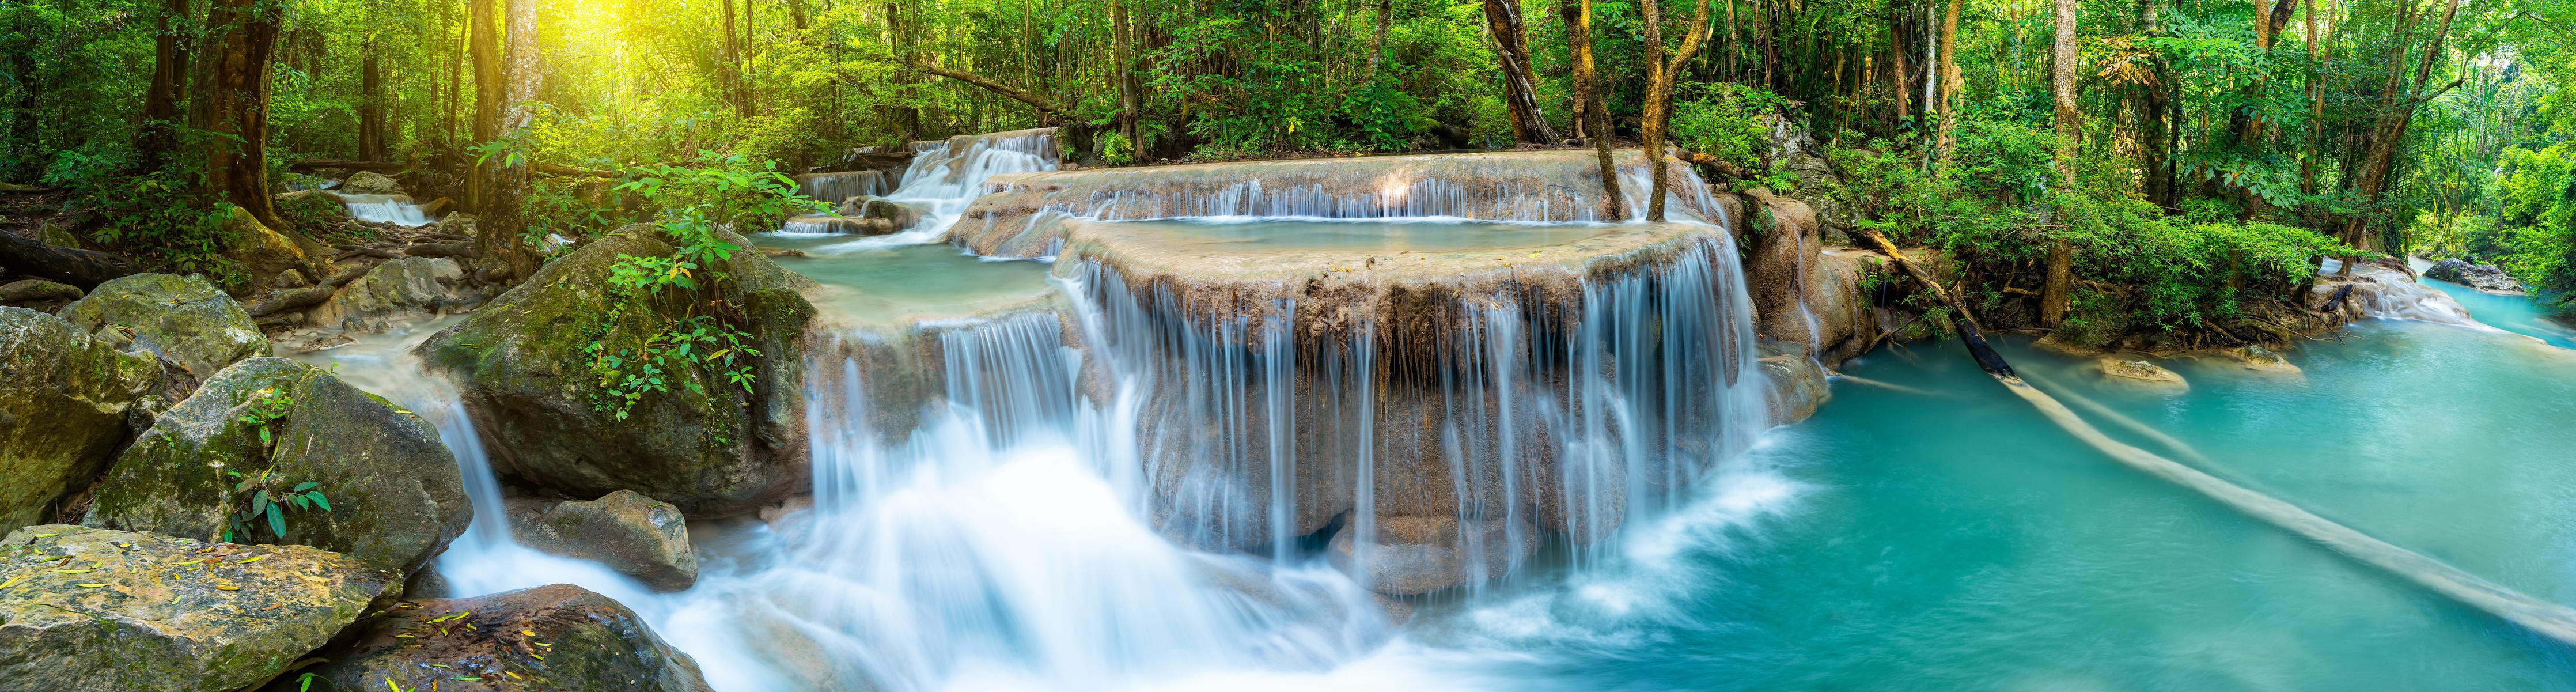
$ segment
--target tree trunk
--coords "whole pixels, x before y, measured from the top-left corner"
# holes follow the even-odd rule
[[[146,91],[137,143],[137,173],[147,173],[163,169],[177,144],[176,137],[181,115],[179,109],[184,97],[184,87],[190,50],[190,0],[166,0],[156,23],[154,68]]]
[[[1964,0],[1950,0],[1940,27],[1938,42],[1939,62],[1936,74],[1940,84],[1940,92],[1935,102],[1939,119],[1936,142],[1938,165],[1946,168],[1953,159],[1957,142],[1956,128],[1958,121],[1957,102],[1964,85],[1963,77],[1957,63],[1956,31]]]
[[[364,160],[381,160],[385,158],[385,116],[384,97],[379,56],[371,39],[363,49],[359,111],[358,158]]]
[[[1617,221],[1624,219],[1624,206],[1611,146],[1611,133],[1605,99],[1598,88],[1591,35],[1591,0],[1574,0],[1579,8],[1572,26],[1571,47],[1574,56],[1574,76],[1578,100],[1587,104],[1589,135],[1596,151],[1603,192],[1601,216],[1604,220]]]
[[[487,162],[486,210],[479,223],[476,247],[482,257],[506,260],[514,277],[524,278],[533,275],[538,263],[519,240],[527,226],[522,199],[530,176],[530,162],[523,156],[514,163],[496,158]],[[543,65],[538,43],[538,0],[508,0],[505,107],[501,124],[505,137],[522,137],[533,122],[534,106],[542,79]]]
[[[277,4],[252,0],[216,0],[210,5],[205,45],[208,50],[200,71],[197,116],[211,136],[206,147],[206,188],[245,211],[260,224],[281,233],[292,232],[275,208],[267,177],[268,104],[271,66],[283,8]]]
[[[469,51],[475,77],[476,107],[473,122],[473,142],[478,145],[495,141],[500,135],[504,92],[499,41],[501,0],[470,0],[471,26]],[[479,213],[485,213],[489,194],[485,188],[489,180],[488,166],[478,166],[477,173],[467,176],[467,198],[464,204]]]
[[[2172,86],[2168,68],[2164,60],[2158,57],[2150,68],[2155,82],[2138,87],[2140,93],[2135,103],[2141,133],[2140,166],[2143,170],[2142,184],[2146,198],[2160,207],[2169,210],[2176,209],[2168,151],[2172,134],[2168,116],[2171,109],[2169,90]],[[2157,0],[2140,0],[2137,4],[2143,35],[2154,35],[2160,32],[2155,4]]]
[[[2311,128],[2308,139],[2304,145],[2301,163],[2301,192],[2307,195],[2316,195],[2316,160],[2319,156],[2318,148],[2323,137],[2324,83],[2317,75],[2323,72],[2326,56],[2318,40],[2319,21],[2315,0],[2306,0],[2304,9],[2306,42],[2311,62],[2316,68],[2309,78],[2308,89],[2311,101]]]
[[[1379,0],[1374,34],[1369,44],[1369,55],[1363,84],[1371,84],[1375,82],[1383,58],[1384,44],[1391,24],[1392,10],[1392,0]]]
[[[1649,67],[1649,84],[1643,128],[1645,155],[1652,181],[1646,218],[1650,222],[1664,222],[1670,170],[1665,154],[1665,139],[1669,124],[1672,93],[1681,65],[1692,57],[1704,43],[1709,13],[1709,0],[1699,0],[1681,47],[1666,61],[1660,39],[1660,10],[1658,0],[1643,0]]]
[[[902,14],[903,2],[888,2],[883,7],[893,54],[900,63],[917,64],[923,61],[914,54],[912,33]],[[894,125],[902,140],[909,141],[921,137],[921,126],[919,109],[910,105],[902,105],[892,109]],[[918,82],[910,74],[898,77],[898,85],[910,86]],[[896,142],[900,147],[904,142]]]
[[[2074,190],[2076,158],[2081,137],[2081,114],[2074,91],[2075,77],[2078,66],[2076,38],[2077,0],[2056,0],[2052,72],[2052,87],[2055,112],[2057,183],[2062,194]],[[2040,323],[2046,327],[2055,327],[2063,321],[2070,305],[2072,246],[2066,238],[2054,238],[2050,242],[2040,308]]]
[[[126,258],[115,254],[55,246],[33,238],[22,237],[12,233],[0,232],[0,274],[21,274],[78,287],[86,291],[105,281],[139,272],[140,268]]]
[[[1143,144],[1139,136],[1140,100],[1133,67],[1134,39],[1125,4],[1117,0],[1111,0],[1112,17],[1114,76],[1118,83],[1121,118],[1119,133],[1127,140],[1132,161],[1142,163],[1145,159]],[[1376,57],[1373,52],[1371,64],[1374,68]],[[1381,23],[1380,34],[1382,39],[1384,27]]]
[[[1482,0],[1488,30],[1494,41],[1503,77],[1512,130],[1517,141],[1524,143],[1553,144],[1560,139],[1547,122],[1536,98],[1525,31],[1520,13],[1519,0]]]
[[[2408,83],[2401,74],[2392,74],[2391,86],[2383,100],[2383,108],[2372,135],[2357,189],[2366,199],[2369,207],[2376,207],[2385,197],[2389,175],[2414,111],[2424,102],[2459,84],[2460,79],[2438,89],[2426,90],[2432,66],[2439,59],[2459,7],[2459,0],[2449,0],[2442,21],[2428,42],[2413,80]],[[2364,232],[2373,214],[2363,213],[2351,218],[2343,235],[2349,244],[2362,249],[2370,247]],[[2392,67],[2402,65],[2403,45],[2395,49],[2401,61],[2392,61]],[[2348,272],[2352,262],[2347,258],[2344,270]]]
[[[724,39],[721,45],[719,58],[720,86],[726,100],[740,116],[749,117],[748,109],[740,97],[743,77],[740,70],[739,56],[742,50],[737,31],[734,0],[721,0],[720,6]]]
[[[454,52],[448,61],[449,69],[448,101],[443,117],[445,128],[444,147],[453,148],[458,142],[456,127],[457,113],[463,101],[463,66],[467,61],[468,38],[470,34],[469,26],[475,23],[470,9],[459,21],[457,39]]]

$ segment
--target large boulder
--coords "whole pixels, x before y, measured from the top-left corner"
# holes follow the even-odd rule
[[[347,177],[337,191],[346,194],[391,195],[405,194],[403,188],[394,178],[370,171],[359,171]]]
[[[58,500],[86,486],[129,433],[129,415],[160,380],[161,366],[150,356],[125,353],[56,316],[16,307],[0,307],[0,526],[13,527],[43,522]]]
[[[2446,281],[2467,286],[2480,291],[2499,294],[2518,295],[2523,294],[2523,288],[2519,281],[2498,267],[2491,265],[2477,265],[2455,258],[2440,260],[2424,272],[2423,277]]]
[[[398,593],[400,577],[344,556],[305,546],[207,544],[169,536],[58,525],[20,527],[0,540],[0,565],[9,586],[0,592],[0,689],[58,692],[223,692],[262,684],[329,640],[382,598]]]
[[[725,233],[726,240],[745,249],[698,274],[713,286],[693,296],[674,288],[653,296],[632,296],[611,287],[610,275],[622,257],[669,257],[675,250],[648,226],[631,226],[557,259],[459,324],[432,337],[419,348],[429,365],[452,376],[501,474],[562,496],[593,497],[626,488],[676,505],[693,516],[709,518],[754,510],[806,487],[801,352],[807,323],[816,311],[799,292],[802,279],[779,268],[741,236]],[[673,363],[661,369],[665,388],[630,400],[612,386],[646,362],[647,342],[686,315],[722,310],[749,335],[751,380],[747,386],[729,381],[711,367]]]
[[[1795,423],[1811,416],[1831,396],[1826,373],[1817,361],[1806,356],[1802,347],[1764,340],[1759,346],[1761,354],[1758,364],[1770,385],[1766,393],[1771,422],[1775,424]]]
[[[434,427],[409,411],[346,384],[324,370],[283,358],[256,358],[226,368],[143,432],[110,468],[83,521],[85,525],[213,539],[234,530],[234,539],[309,545],[341,553],[374,567],[405,575],[423,565],[466,528],[472,513],[457,466]],[[282,497],[309,482],[324,502],[288,506],[280,512],[286,530],[280,536],[264,516],[235,519],[252,511],[258,489]]]
[[[596,561],[658,590],[675,591],[687,589],[697,578],[698,563],[688,536],[684,515],[675,507],[631,491],[619,490],[595,500],[552,503],[513,500],[508,516],[514,537],[521,545],[551,554]]]
[[[1354,525],[1338,532],[1329,545],[1328,559],[1337,567],[1362,578],[1373,591],[1390,595],[1416,595],[1502,577],[1536,550],[1538,532],[1524,523],[1497,517],[1480,522],[1477,535],[1461,534],[1459,520],[1453,516],[1379,516],[1375,528],[1376,539],[1365,555],[1365,564],[1357,564]]]
[[[475,295],[469,287],[465,270],[455,259],[445,258],[408,257],[386,261],[334,292],[327,301],[309,312],[309,322],[320,326],[340,328],[358,327],[363,331],[380,331],[384,319],[408,313],[428,313],[470,303]]]
[[[59,314],[80,328],[124,345],[128,350],[149,351],[177,365],[193,378],[203,379],[242,359],[270,355],[275,349],[243,307],[200,276],[145,273],[105,281],[85,297],[65,307]]]
[[[224,220],[226,243],[220,254],[241,266],[250,277],[262,281],[289,269],[301,270],[308,276],[319,276],[326,273],[323,261],[330,256],[329,249],[301,236],[291,236],[261,223],[246,210],[234,206]]]
[[[462,692],[541,690],[552,692],[704,692],[709,689],[692,658],[663,642],[636,613],[616,601],[576,586],[560,584],[476,597],[401,603],[368,621],[351,641],[316,653],[329,661],[312,669],[316,691],[348,692],[385,690],[389,681],[400,689]],[[292,690],[298,687],[280,682],[269,690]]]

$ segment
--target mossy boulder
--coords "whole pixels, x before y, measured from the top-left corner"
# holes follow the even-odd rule
[[[394,195],[404,194],[404,190],[396,179],[382,174],[369,171],[358,171],[347,177],[337,191],[346,194]]]
[[[699,569],[683,514],[675,507],[634,492],[621,490],[594,500],[554,502],[512,500],[508,515],[513,535],[521,545],[547,553],[595,561],[660,591],[680,591],[694,584]]]
[[[347,384],[323,370],[286,358],[255,358],[227,368],[141,433],[109,470],[83,520],[85,525],[213,539],[234,528],[233,515],[253,509],[249,494],[264,486],[278,495],[311,481],[329,505],[283,509],[284,534],[276,535],[264,516],[248,520],[251,536],[284,544],[309,545],[345,554],[370,566],[404,575],[428,562],[468,526],[472,513],[457,466],[432,425],[411,412]],[[243,479],[266,472],[269,480],[248,490],[238,488]],[[277,413],[283,416],[260,424],[243,420]]]
[[[42,279],[31,278],[0,285],[0,306],[20,307],[47,312],[51,312],[83,297],[84,292],[76,287]]]
[[[388,680],[404,689],[468,692],[539,690],[553,692],[701,692],[710,689],[692,658],[663,642],[636,613],[616,601],[576,586],[560,584],[475,597],[401,603],[366,622],[353,640],[315,653],[329,662],[313,668],[315,692],[385,691]],[[282,681],[267,688],[273,692],[300,689],[296,683]]]
[[[203,379],[241,359],[270,355],[274,348],[244,307],[200,276],[145,273],[105,281],[85,297],[65,307],[59,314],[84,330],[121,343],[129,350],[148,351],[177,364],[193,378]]]
[[[2126,357],[2106,357],[2098,359],[2097,365],[2104,376],[2108,379],[2148,388],[2180,391],[2189,389],[2187,381],[2180,375],[2146,360]]]
[[[362,323],[378,321],[406,313],[428,313],[473,302],[474,293],[469,289],[466,270],[453,258],[406,257],[383,262],[334,292],[327,302],[311,310],[311,323],[328,327],[349,327],[351,319]],[[373,332],[375,324],[359,324],[369,330]]]
[[[244,546],[58,524],[20,527],[0,542],[0,607],[0,688],[54,692],[222,692],[262,684],[332,638],[379,600],[399,593],[400,577],[347,557],[306,546]]]
[[[125,353],[59,317],[21,308],[0,306],[0,528],[41,523],[61,498],[84,487],[130,433],[129,415],[160,379],[160,364],[149,356]]]
[[[694,516],[715,517],[750,511],[806,487],[801,354],[805,330],[815,311],[799,291],[805,280],[778,267],[739,235],[723,234],[743,250],[696,274],[704,282],[719,270],[729,277],[695,292],[673,288],[643,298],[614,291],[609,278],[621,257],[668,257],[675,250],[649,227],[631,226],[566,255],[419,348],[429,366],[452,377],[500,473],[526,485],[573,497],[594,497],[618,490],[633,490],[675,505]],[[675,365],[658,374],[667,390],[646,392],[620,415],[615,382],[635,372],[648,341],[685,317],[712,313],[740,326],[759,355],[748,360],[754,378],[747,387],[727,381],[714,367]],[[594,369],[615,359],[611,376]],[[726,346],[699,348],[701,355]]]

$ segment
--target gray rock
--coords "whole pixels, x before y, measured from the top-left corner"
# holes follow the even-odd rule
[[[2424,277],[2446,281],[2467,286],[2483,292],[2511,295],[2523,295],[2523,288],[2519,281],[2498,267],[2491,265],[2477,265],[2455,258],[2440,260],[2423,273]]]
[[[576,586],[559,584],[483,596],[401,603],[365,623],[354,639],[315,653],[329,662],[310,669],[317,679],[316,689],[344,691],[383,690],[389,680],[405,689],[468,692],[542,690],[557,692],[703,692],[709,689],[694,661],[656,636],[640,616],[616,601]],[[272,685],[270,691],[293,689],[293,685]]]
[[[472,513],[457,466],[432,426],[407,410],[348,385],[323,370],[283,358],[257,358],[227,368],[165,414],[114,462],[93,500],[84,525],[215,539],[236,528],[233,517],[252,508],[248,494],[264,487],[277,497],[311,481],[329,505],[282,510],[286,531],[278,536],[263,517],[247,520],[248,535],[235,540],[309,545],[345,554],[364,563],[402,575],[419,568],[466,528]],[[261,425],[242,421],[263,411],[284,414]]]
[[[85,487],[130,432],[128,418],[135,406],[160,381],[160,364],[150,356],[124,353],[56,316],[16,307],[0,307],[0,526],[16,527],[42,522],[60,499]]]
[[[677,508],[631,491],[620,490],[594,500],[551,503],[514,500],[508,514],[514,538],[522,545],[551,554],[596,561],[661,591],[683,591],[693,584],[698,574],[698,562],[691,545],[683,515]]]
[[[60,525],[20,527],[0,540],[0,567],[13,585],[0,593],[0,689],[58,692],[225,692],[263,683],[329,640],[376,602],[398,593],[400,577],[349,558],[306,546],[211,545],[167,536]]]
[[[674,367],[665,370],[669,390],[646,393],[620,416],[617,394],[591,368],[598,360],[585,350],[597,342],[605,353],[634,355],[682,314],[719,296],[649,302],[620,297],[607,280],[619,256],[666,257],[674,250],[647,227],[632,226],[563,256],[455,326],[432,337],[419,349],[431,368],[450,374],[492,453],[497,471],[526,485],[567,496],[592,497],[627,488],[673,504],[694,516],[710,518],[753,510],[806,488],[801,359],[804,333],[815,309],[799,294],[800,281],[757,252],[738,252],[717,268],[732,278],[719,284],[723,303],[735,309],[759,356],[744,362],[756,375],[749,392],[708,368]],[[739,247],[754,247],[747,239],[727,234]],[[636,311],[625,319],[611,320],[621,310]]]
[[[83,297],[83,292],[76,287],[41,279],[25,279],[0,286],[0,306],[19,307],[46,312],[51,312]]]
[[[126,276],[102,283],[87,296],[65,307],[60,315],[82,329],[120,343],[129,351],[148,351],[180,366],[191,377],[202,379],[242,359],[270,355],[275,349],[243,307],[199,276],[149,273]]]
[[[336,192],[347,194],[394,195],[406,194],[397,180],[388,176],[368,171],[360,171],[348,176]]]
[[[2116,357],[2108,357],[2097,360],[2098,368],[2107,378],[2155,387],[2177,389],[2188,389],[2188,382],[2180,375],[2146,360]]]
[[[314,324],[327,327],[358,328],[362,331],[381,331],[383,320],[407,314],[425,315],[472,302],[476,294],[468,288],[466,273],[456,260],[448,258],[409,257],[386,261],[339,289],[323,304],[312,309],[309,319]]]

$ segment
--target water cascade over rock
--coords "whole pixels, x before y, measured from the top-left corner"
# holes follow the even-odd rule
[[[905,208],[904,213],[881,212],[883,216],[870,216],[871,206],[864,202],[853,208],[845,205],[838,213],[805,215],[789,219],[783,230],[793,233],[844,233],[857,231],[874,236],[877,224],[854,224],[847,219],[883,219],[889,236],[878,245],[922,243],[939,240],[994,175],[1056,170],[1059,154],[1051,128],[960,136],[934,143],[916,143],[915,154],[894,189],[882,192],[825,182],[859,174],[828,174],[805,194],[825,201],[839,201],[872,196]]]

